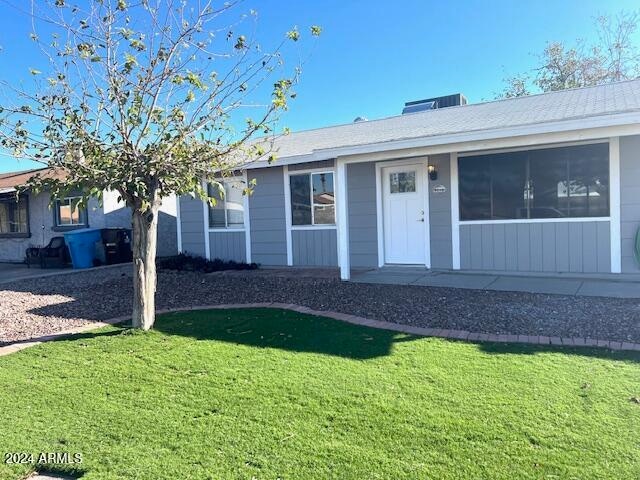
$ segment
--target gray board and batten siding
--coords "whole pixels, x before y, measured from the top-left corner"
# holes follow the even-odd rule
[[[583,273],[607,273],[611,271],[610,254],[610,229],[608,221],[521,223],[460,225],[460,269],[467,270],[536,272],[556,273],[560,272]]]
[[[205,233],[204,212],[204,204],[200,199],[187,195],[180,197],[179,207],[180,209],[180,217],[182,244],[182,252],[195,256],[206,257],[206,251],[204,237]]]
[[[293,266],[301,266],[337,267],[338,263],[337,248],[337,235],[335,227],[326,229],[292,230],[292,244]]]
[[[278,266],[287,265],[287,248],[283,168],[275,167],[252,170],[248,171],[248,179],[256,179],[256,187],[253,193],[249,198],[249,210],[251,230],[251,243],[252,261],[259,264]]]
[[[347,205],[348,227],[350,261],[353,268],[374,268],[378,266],[377,208],[376,189],[376,170],[375,163],[357,163],[347,165]]]
[[[430,237],[431,268],[447,270],[452,269],[452,235],[451,202],[450,154],[445,154],[429,156],[428,161],[429,165],[433,165],[437,171],[438,179],[428,181],[429,189],[429,215]]]
[[[232,260],[238,262],[247,262],[246,251],[245,232],[241,230],[233,231],[209,231],[209,242],[212,259]]]

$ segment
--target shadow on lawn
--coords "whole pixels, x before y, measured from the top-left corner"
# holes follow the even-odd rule
[[[186,311],[159,315],[153,329],[166,335],[187,337],[200,341],[218,341],[261,348],[272,348],[298,352],[316,353],[361,360],[385,356],[391,354],[394,344],[432,338],[354,325],[325,317],[303,314],[287,310],[260,308]],[[635,363],[640,363],[640,352],[624,351],[615,351],[603,348],[577,347],[512,343],[499,343],[452,340],[457,342],[474,343],[481,352],[493,355],[535,355],[541,353],[555,353]],[[130,324],[113,325],[114,330],[101,330],[69,335],[62,335],[54,339],[42,337],[13,342],[17,344],[43,340],[64,341],[76,341],[96,338],[117,336],[130,332]]]
[[[477,344],[480,350],[485,353],[499,355],[511,354],[524,355],[533,355],[541,353],[557,353],[567,355],[577,355],[585,357],[590,357],[608,360],[624,361],[635,363],[640,363],[640,352],[626,351],[616,351],[604,348],[543,345],[512,343],[498,343],[478,342]]]
[[[232,310],[209,310],[166,314],[159,316],[154,329],[169,335],[187,336],[200,341],[212,340],[263,348],[272,348],[298,352],[317,353],[361,360],[390,355],[394,343],[405,342],[424,338],[418,336],[358,326],[327,318],[307,315],[285,310],[271,309],[236,309]]]
[[[120,330],[112,331],[93,331],[82,333],[68,333],[70,334],[55,333],[48,335],[26,338],[28,339],[17,340],[13,342],[0,343],[0,347],[8,345],[17,345],[36,342],[49,342],[74,340],[80,340],[101,337],[107,337],[120,335],[124,329],[129,328],[124,326],[121,324],[116,324],[112,326]]]
[[[86,470],[79,468],[75,466],[65,466],[50,464],[45,464],[39,466],[36,470],[39,475],[45,475],[50,476],[57,479],[64,480],[72,480],[82,478],[86,474]]]
[[[262,348],[273,348],[299,352],[311,352],[356,359],[367,359],[385,356],[392,353],[393,344],[431,338],[359,326],[319,316],[305,315],[291,311],[274,309],[239,309],[235,310],[208,310],[167,314],[158,317],[155,329],[169,335],[188,336],[201,341],[213,340]],[[477,346],[482,352],[498,355],[512,354],[533,355],[540,353],[552,353],[640,363],[640,352],[616,351],[600,348],[534,345],[515,343],[487,343],[477,342]]]

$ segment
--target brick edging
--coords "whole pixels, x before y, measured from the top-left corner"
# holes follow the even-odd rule
[[[320,311],[295,304],[273,303],[249,303],[245,304],[228,304],[208,305],[157,310],[156,315],[180,312],[225,309],[262,308],[284,309],[306,314],[325,317],[357,325],[428,337],[436,337],[477,342],[502,343],[517,343],[535,345],[544,345],[597,348],[606,348],[611,350],[634,351],[640,351],[640,343],[623,342],[575,337],[560,337],[477,333],[465,331],[412,326],[377,320],[331,311]],[[7,355],[45,342],[69,337],[103,327],[120,323],[128,320],[131,316],[121,316],[107,320],[91,323],[52,334],[10,344],[0,348],[0,356]]]

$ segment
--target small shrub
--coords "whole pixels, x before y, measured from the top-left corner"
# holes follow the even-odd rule
[[[159,269],[183,271],[194,271],[206,273],[227,270],[254,270],[258,268],[258,264],[254,263],[249,264],[242,262],[228,261],[224,261],[218,258],[211,260],[201,257],[182,253],[181,254],[169,257],[162,258],[158,260],[157,265]]]

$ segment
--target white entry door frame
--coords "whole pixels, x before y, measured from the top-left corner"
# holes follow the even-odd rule
[[[389,264],[423,264],[427,268],[431,267],[430,247],[429,202],[428,157],[422,157],[376,163],[376,190],[378,263],[379,267]],[[406,212],[406,222],[412,222],[408,229],[412,229],[416,237],[412,239],[416,249],[421,249],[409,258],[394,258],[394,252],[389,250],[386,244],[389,240],[391,232],[387,231],[390,227],[389,214],[386,210],[390,208],[389,198],[390,181],[389,174],[407,172],[416,171],[416,188],[419,192],[419,202],[414,207],[415,212]],[[395,193],[401,197],[405,193]],[[414,230],[418,227],[422,230]]]

